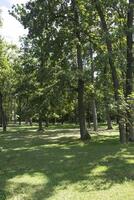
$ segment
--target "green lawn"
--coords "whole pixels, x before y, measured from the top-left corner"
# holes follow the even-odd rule
[[[92,135],[92,141],[84,143],[79,140],[79,134],[77,130],[49,130],[43,133],[38,133],[35,126],[31,128],[22,126],[23,127],[10,127],[9,131],[5,134],[0,133],[0,200],[46,200],[44,199],[53,200],[134,200],[134,144],[124,145],[120,145],[118,141],[118,136],[116,130],[109,131],[101,130],[98,135]]]

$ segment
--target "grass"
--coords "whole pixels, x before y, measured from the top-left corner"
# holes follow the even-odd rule
[[[118,139],[117,130],[108,131],[104,130],[99,131],[99,135],[92,135],[92,141],[84,143],[79,140],[79,134],[77,129],[71,130],[48,130],[43,133],[38,133],[35,125],[31,128],[27,126],[23,126],[21,127],[10,127],[7,133],[0,135],[0,200],[75,200],[121,200],[134,200],[134,145],[132,144],[123,145],[119,144]]]

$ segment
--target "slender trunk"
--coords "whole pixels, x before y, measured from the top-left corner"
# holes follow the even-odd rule
[[[7,128],[7,123],[6,114],[3,109],[2,119],[3,129],[4,133],[5,132]]]
[[[54,120],[54,124],[55,126],[57,122],[57,118],[55,116]]]
[[[127,139],[126,128],[125,120],[124,122],[122,121],[123,122],[119,123],[120,137],[120,141],[121,143],[126,143]],[[124,141],[125,141],[126,142],[124,142]]]
[[[93,119],[93,123],[94,131],[97,131],[98,129],[98,122],[97,117],[96,104],[95,99],[93,99],[92,101],[92,105]]]
[[[2,122],[3,131],[6,131],[7,124],[6,121],[6,115],[3,108],[3,96],[1,92],[0,93],[0,110]]]
[[[43,130],[43,126],[42,121],[43,123],[42,119],[42,115],[43,114],[39,113],[39,120],[38,121],[39,125],[39,129],[37,130],[42,131]]]
[[[30,126],[34,125],[32,123],[32,118],[29,118],[29,122]]]
[[[110,113],[108,104],[105,105],[106,114],[107,128],[108,130],[112,129],[112,125]]]
[[[49,121],[47,117],[46,118],[45,123],[46,121],[46,127],[50,126],[49,125]]]
[[[21,97],[19,97],[19,120],[18,118],[19,122],[19,124],[20,126],[22,121],[21,117],[22,113],[21,102]]]
[[[134,78],[133,71],[134,66],[133,59],[133,33],[132,29],[133,27],[134,9],[134,4],[133,0],[129,0],[129,4],[127,20],[127,29],[128,27],[127,34],[127,63],[126,80],[126,97],[128,106],[127,113],[127,133],[129,138],[128,138],[129,140],[134,142],[134,111],[133,106],[134,100],[131,96],[133,91]]]
[[[88,136],[86,128],[85,111],[85,108],[83,100],[84,92],[84,84],[82,80],[79,80],[78,83],[78,103],[79,119],[80,131],[81,139],[88,139],[87,134]]]
[[[62,126],[64,123],[64,117],[62,115],[61,122]]]
[[[112,126],[111,118],[109,113],[107,112],[106,116],[107,120],[107,129],[109,130],[113,129]]]
[[[2,127],[2,116],[1,105],[0,108],[0,127]]]
[[[83,74],[83,67],[82,54],[81,41],[80,30],[79,17],[78,10],[76,2],[76,0],[72,0],[72,7],[74,15],[74,27],[75,37],[76,37],[78,41],[76,45],[77,57],[77,66],[79,74],[78,83],[78,108],[79,118],[80,132],[80,136],[82,140],[85,140],[90,138],[90,137],[87,131],[86,126],[85,110],[84,99],[84,81],[82,76]]]
[[[88,105],[87,112],[87,117],[88,123],[87,121],[88,127],[89,128],[91,128],[91,124],[90,115],[90,105]]]
[[[21,125],[21,117],[19,115],[19,125]]]
[[[110,37],[110,36],[107,25],[104,14],[101,7],[100,2],[96,0],[94,0],[93,3],[95,3],[96,9],[100,18],[103,32],[105,33],[105,37],[107,48],[107,49],[109,56],[109,64],[111,69],[114,91],[115,100],[117,105],[117,116],[119,124],[120,138],[120,142],[122,143],[126,143],[127,141],[125,126],[126,126],[125,124],[124,115],[124,111],[121,112],[120,108],[120,104],[123,103],[120,101],[119,90],[119,83],[118,79],[117,72],[114,62],[113,57],[113,52],[112,43]]]
[[[105,64],[104,71],[104,83],[103,88],[104,86],[104,92],[103,90],[104,94],[104,98],[105,110],[106,114],[107,128],[108,130],[112,129],[112,125],[110,113],[109,104],[109,96],[108,81],[108,76],[107,78],[108,73],[106,65]]]
[[[94,131],[97,131],[98,127],[98,123],[97,114],[96,106],[95,95],[96,97],[95,91],[95,87],[92,95],[92,107],[93,119],[93,123]],[[91,81],[93,86],[95,85],[94,82],[95,77],[94,79],[94,73],[95,69],[94,71],[93,58],[93,50],[91,46],[90,48],[90,52],[91,66]]]
[[[13,111],[13,120],[15,125],[16,123],[16,98],[14,98],[14,102],[13,105],[14,103],[13,108],[14,106]]]

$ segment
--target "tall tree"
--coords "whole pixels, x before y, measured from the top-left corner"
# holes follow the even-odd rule
[[[109,63],[111,70],[113,83],[115,99],[117,106],[117,117],[119,125],[120,137],[120,142],[122,143],[126,143],[127,141],[126,133],[126,129],[125,120],[123,116],[123,109],[120,109],[120,104],[122,103],[120,97],[119,89],[120,89],[118,77],[118,75],[114,60],[113,47],[111,37],[107,24],[104,12],[103,13],[102,7],[100,1],[94,1],[95,7],[97,11],[100,18],[101,24],[102,29],[105,36],[105,40],[107,48],[108,54]]]
[[[76,42],[77,59],[78,75],[79,73],[78,84],[78,105],[79,117],[80,131],[81,139],[84,140],[89,138],[89,136],[86,127],[85,109],[84,100],[84,85],[83,74],[84,70],[83,68],[82,51],[81,37],[80,26],[80,18],[78,8],[77,2],[76,0],[72,0],[72,7],[74,14],[74,27],[75,35],[77,43]]]
[[[134,141],[134,112],[133,108],[134,100],[134,96],[132,95],[134,91],[134,56],[133,52],[134,48],[133,43],[134,45],[134,2],[133,0],[129,0],[128,10],[127,19],[127,61],[126,78],[126,95],[128,107],[127,110],[127,131],[129,136],[129,140],[132,141]]]

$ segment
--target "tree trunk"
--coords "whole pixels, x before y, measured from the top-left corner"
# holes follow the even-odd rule
[[[85,108],[83,99],[84,91],[84,84],[82,80],[79,80],[78,83],[78,104],[79,118],[80,132],[81,138],[82,140],[87,139],[88,139],[88,136],[86,128],[85,112]]]
[[[78,41],[76,45],[77,57],[77,66],[79,74],[78,83],[78,108],[79,118],[80,132],[80,136],[82,140],[85,140],[90,138],[90,137],[86,128],[85,108],[84,101],[84,81],[82,76],[84,71],[83,68],[82,53],[81,42],[80,29],[79,18],[78,9],[77,5],[76,0],[72,0],[72,8],[74,15],[74,29],[75,37],[76,37]]]
[[[64,116],[62,116],[61,119],[61,125],[65,124],[64,123]]]
[[[55,116],[52,120],[52,124],[55,125],[56,123],[56,118]]]
[[[39,122],[39,127],[38,131],[43,131],[42,116],[41,112],[40,114],[39,112],[39,117],[38,124]]]
[[[7,121],[6,114],[3,109],[2,119],[3,129],[4,132],[6,132],[7,128]]]
[[[107,122],[107,129],[109,130],[114,129],[112,127],[111,118],[109,113],[106,114]]]
[[[14,97],[13,106],[13,119],[15,125],[16,123],[16,119],[17,121],[16,116],[16,97]]]
[[[46,127],[50,126],[49,125],[49,121],[47,117],[46,118],[45,123],[46,121]]]
[[[126,136],[127,135],[123,133],[127,132],[124,130],[125,128],[124,111],[121,111],[120,108],[120,104],[122,104],[121,100],[120,102],[119,89],[119,84],[118,80],[117,71],[114,63],[113,54],[112,42],[110,38],[110,36],[107,25],[104,14],[101,7],[100,2],[96,0],[94,0],[93,3],[95,3],[96,9],[100,18],[103,32],[105,33],[105,37],[107,48],[107,49],[109,56],[109,64],[111,69],[112,75],[113,84],[115,100],[117,105],[117,116],[119,124],[120,138],[120,142],[122,143],[126,143],[127,139]]]
[[[29,123],[31,127],[33,125],[32,120],[32,118],[29,118]]]
[[[6,115],[3,108],[3,96],[1,92],[0,93],[0,110],[2,122],[2,123],[3,130],[5,133],[7,125],[6,120]]]
[[[91,128],[91,124],[90,115],[90,105],[88,105],[87,112],[87,119],[88,121],[87,122],[88,128]]]
[[[94,131],[97,131],[98,129],[98,122],[97,117],[96,104],[95,99],[93,99],[92,101],[92,105],[93,119],[93,123]]]
[[[126,143],[127,141],[126,127],[126,125],[125,121],[120,121],[119,125],[120,137],[120,142],[122,143]]]
[[[19,125],[21,125],[21,116],[19,116]]]
[[[22,111],[21,108],[22,110],[21,105],[21,97],[19,97],[19,120],[18,118],[19,122],[19,125],[21,125],[22,118],[21,120]]]
[[[96,106],[95,95],[96,97],[95,91],[95,87],[92,95],[92,107],[93,119],[93,123],[94,131],[97,131],[98,127],[98,123],[97,114]],[[93,58],[93,50],[91,46],[90,48],[90,52],[91,66],[91,81],[94,88],[94,73],[95,69],[94,71]]]
[[[133,34],[132,27],[133,29],[134,8],[134,2],[133,0],[129,0],[129,5],[127,19],[127,29],[128,27],[127,34],[127,63],[126,80],[126,97],[128,106],[127,113],[127,133],[129,141],[133,141],[134,143],[134,111],[133,107],[134,101],[131,96],[133,91],[134,78],[133,71],[134,66],[133,61]]]
[[[107,128],[108,130],[112,129],[112,125],[110,113],[109,102],[109,90],[108,86],[109,88],[108,79],[108,72],[107,67],[105,64],[104,71],[104,82],[103,80],[104,86],[103,84],[104,92],[103,90],[104,94],[104,98],[105,110],[106,114]]]
[[[0,108],[0,127],[2,127],[2,112]]]
[[[13,117],[14,124],[16,124],[16,100],[14,98],[14,104]]]
[[[112,125],[110,113],[108,104],[106,105],[105,106],[106,114],[107,128],[108,130],[112,129]]]

